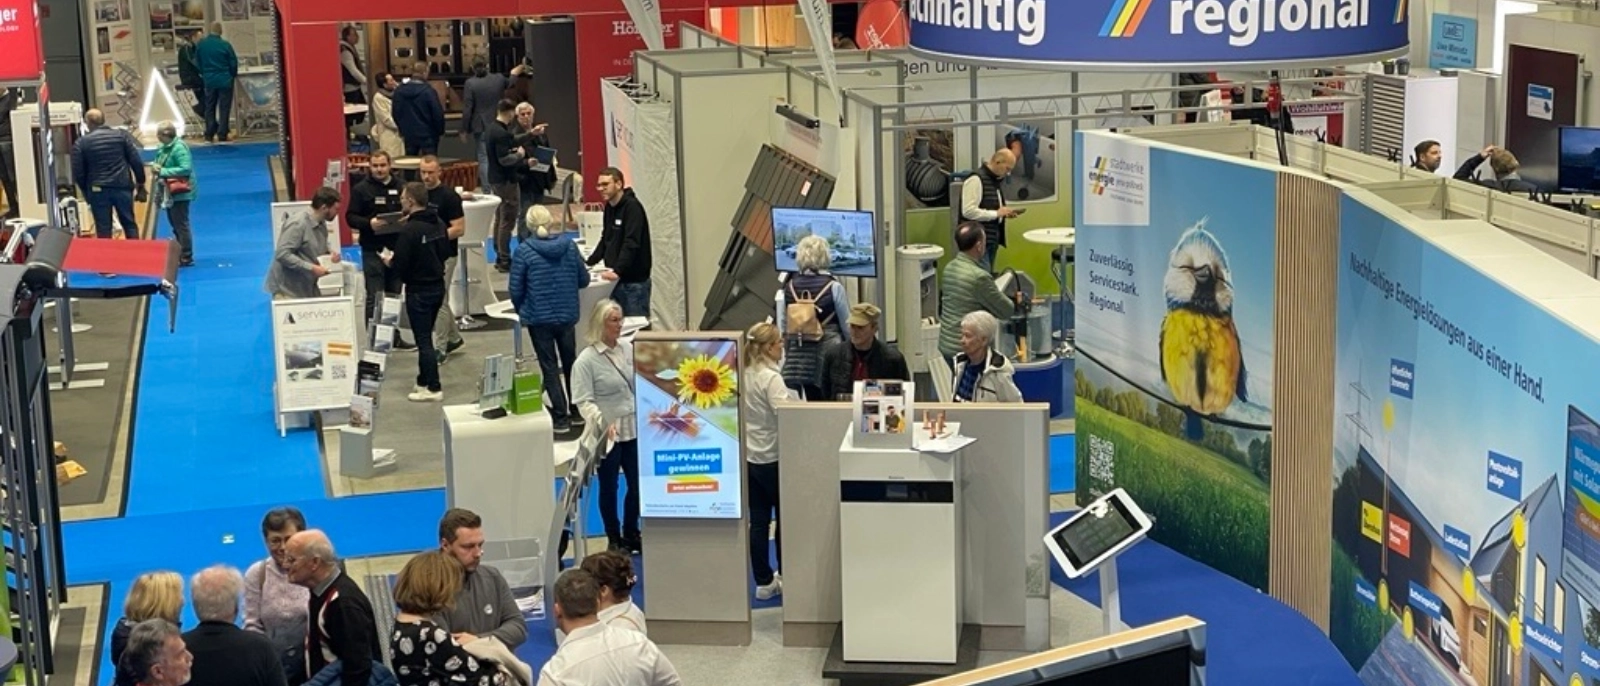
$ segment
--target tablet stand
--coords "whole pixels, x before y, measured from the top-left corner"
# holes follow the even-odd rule
[[[1121,614],[1117,562],[1117,556],[1113,556],[1098,568],[1104,633],[1110,635],[1121,631]]]

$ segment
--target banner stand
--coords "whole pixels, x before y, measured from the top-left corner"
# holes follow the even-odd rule
[[[357,310],[351,298],[338,296],[306,299],[275,300],[271,304],[275,374],[274,390],[275,410],[280,437],[285,436],[292,421],[296,428],[309,426],[309,416],[291,420],[290,415],[325,410],[346,409],[357,378]]]

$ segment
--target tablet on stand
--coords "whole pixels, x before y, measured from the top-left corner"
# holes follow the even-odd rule
[[[1068,576],[1075,579],[1096,571],[1100,573],[1101,604],[1105,631],[1109,635],[1120,630],[1120,601],[1117,576],[1116,557],[1126,549],[1144,538],[1152,527],[1152,521],[1122,488],[1118,488],[1099,498],[1047,533],[1044,540],[1047,548]]]

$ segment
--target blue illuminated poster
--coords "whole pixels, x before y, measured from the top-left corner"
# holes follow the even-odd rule
[[[738,347],[732,339],[662,339],[641,335],[634,343],[641,516],[646,517],[736,519],[742,517],[742,458],[739,408]]]

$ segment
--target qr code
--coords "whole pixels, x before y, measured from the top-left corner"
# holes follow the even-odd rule
[[[1089,475],[1092,480],[1105,484],[1111,484],[1115,482],[1114,475],[1115,444],[1108,440],[1091,434],[1088,438],[1089,458]]]

